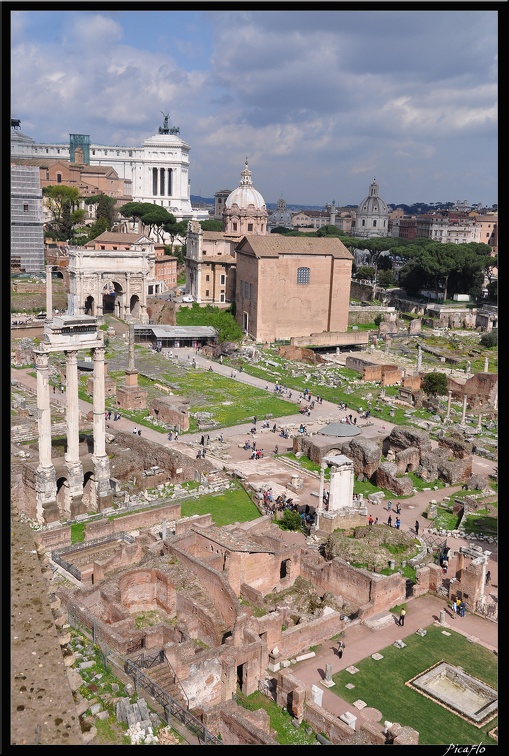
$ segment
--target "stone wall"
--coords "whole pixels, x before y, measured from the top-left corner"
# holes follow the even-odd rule
[[[180,518],[181,503],[170,503],[160,507],[145,510],[111,520],[101,520],[85,523],[85,541],[119,532],[151,527],[164,519],[173,520]],[[35,532],[34,536],[37,544],[46,551],[65,547],[71,545],[71,526],[67,525],[57,529]]]
[[[279,355],[288,360],[294,360],[315,365],[327,362],[322,357],[311,349],[307,349],[304,347],[299,347],[292,345],[281,346],[278,351]]]
[[[181,537],[178,541],[164,544],[165,551],[176,556],[184,566],[188,567],[202,585],[207,587],[208,594],[217,612],[222,618],[224,627],[233,628],[239,610],[239,606],[237,598],[224,576],[217,571],[192,556],[196,551],[200,537],[193,529],[187,536]]]
[[[178,397],[170,397],[166,398],[156,398],[150,403],[149,412],[154,417],[160,422],[166,423],[173,426],[180,426],[181,431],[189,430],[190,425],[189,416],[189,411],[190,401]]]
[[[307,560],[303,554],[302,561],[301,576],[311,582],[319,593],[331,592],[334,596],[342,596],[345,602],[355,607],[363,607],[363,618],[382,611],[404,599],[405,595],[405,581],[399,573],[388,576],[376,575],[364,569],[354,568],[338,557],[329,562],[319,563],[313,560]]]
[[[316,346],[366,346],[369,342],[369,332],[358,332],[344,331],[346,332],[322,331],[324,332],[312,333],[308,336],[294,337],[290,339],[291,345],[296,347],[301,346],[307,346],[311,345]]]

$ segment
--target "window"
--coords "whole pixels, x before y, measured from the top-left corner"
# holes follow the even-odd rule
[[[92,151],[92,155],[95,155],[96,152],[94,148]]]
[[[373,221],[373,227],[376,227],[377,223],[376,219],[374,220]]]
[[[56,176],[57,180],[57,183],[62,183],[62,175],[59,173],[58,172]]]
[[[365,219],[363,219],[362,222],[362,226],[365,226]]]
[[[226,276],[225,274],[221,274],[220,277],[220,285],[223,286],[225,285],[226,281]]]
[[[210,276],[208,275],[206,275],[206,281],[208,282],[210,280]]]
[[[299,267],[297,270],[297,284],[309,284],[310,280],[310,268],[306,267]]]
[[[205,296],[208,297],[209,295],[209,290],[206,290],[205,292]]]
[[[237,231],[237,224],[235,221],[233,224],[233,230],[236,231]]]
[[[248,231],[253,231],[253,225],[252,223],[248,223]]]
[[[26,203],[23,205],[23,209],[25,213],[29,211],[29,207],[28,203]]]
[[[249,284],[249,298],[251,302],[253,299],[253,284]]]
[[[225,295],[226,294],[222,293],[220,295],[220,302],[223,303],[225,302]]]

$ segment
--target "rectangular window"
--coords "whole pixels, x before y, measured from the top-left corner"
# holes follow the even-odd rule
[[[253,231],[253,225],[252,223],[248,223],[248,231]]]
[[[224,286],[226,282],[226,276],[225,274],[221,274],[220,277],[220,285]]]
[[[225,302],[225,295],[226,294],[222,293],[220,295],[220,302],[223,303]]]
[[[29,207],[27,203],[26,202],[23,206],[24,211],[25,213],[29,211]]]
[[[310,280],[310,268],[306,267],[299,267],[297,270],[297,284],[309,284]]]
[[[233,230],[236,231],[237,231],[237,223],[233,223]]]
[[[210,280],[210,276],[208,275],[206,275],[206,281],[208,282]]]
[[[62,176],[59,172],[57,175],[57,183],[62,183]]]
[[[209,295],[209,290],[206,290],[205,292],[205,296],[208,297]]]

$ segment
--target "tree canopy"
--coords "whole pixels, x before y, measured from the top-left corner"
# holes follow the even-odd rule
[[[42,189],[43,196],[47,198],[46,204],[52,215],[52,217],[45,225],[46,232],[58,240],[63,241],[72,239],[74,232],[74,228],[84,220],[85,214],[83,210],[78,207],[80,199],[79,189],[75,187],[71,187],[63,185],[50,185]]]
[[[463,244],[443,243],[427,240],[415,240],[410,244],[398,248],[398,255],[408,260],[400,271],[399,276],[402,287],[410,294],[417,294],[419,290],[427,288],[434,289],[437,297],[442,290],[444,301],[452,293],[468,293],[475,298],[480,295],[487,259],[491,254],[491,249],[488,245],[473,243]]]
[[[220,232],[223,230],[223,226],[222,221],[214,219],[207,219],[209,220],[200,221],[200,224],[203,230],[210,231],[215,231]]]
[[[436,397],[437,395],[442,396],[447,394],[448,388],[448,383],[447,376],[441,372],[433,372],[428,374],[423,378],[422,387],[423,391],[429,396]]]

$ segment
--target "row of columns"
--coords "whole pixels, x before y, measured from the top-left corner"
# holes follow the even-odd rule
[[[44,507],[55,501],[57,493],[55,468],[52,462],[49,359],[50,351],[35,350],[37,385],[39,451],[36,513],[38,521],[45,524]],[[80,513],[81,498],[83,494],[83,469],[79,454],[79,421],[80,415],[78,391],[78,350],[63,350],[66,357],[66,420],[67,450],[65,456],[71,502],[75,502],[75,511],[68,512],[72,516]],[[110,494],[109,463],[105,448],[105,347],[92,348],[94,369],[93,409],[94,473],[98,496],[104,496]]]

